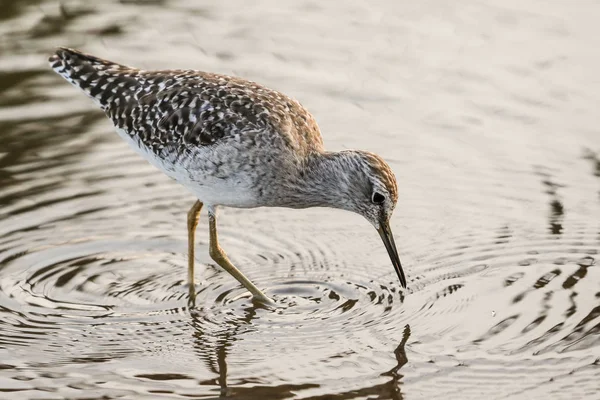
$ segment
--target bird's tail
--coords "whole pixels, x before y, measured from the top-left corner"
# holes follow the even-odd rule
[[[72,49],[60,47],[49,59],[49,63],[52,69],[72,84],[82,90],[100,106],[106,108],[117,99],[121,99],[136,90],[139,84],[136,78],[137,70],[129,67],[106,60]]]

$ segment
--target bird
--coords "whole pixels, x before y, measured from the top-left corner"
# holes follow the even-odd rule
[[[50,67],[67,81],[87,94],[112,122],[118,134],[148,162],[185,187],[197,198],[187,214],[188,254],[188,279],[191,303],[195,304],[194,276],[195,236],[201,210],[205,205],[208,211],[210,257],[252,294],[252,298],[260,303],[273,304],[272,300],[251,282],[231,261],[218,242],[217,227],[217,207],[249,208],[262,207],[285,207],[297,209],[312,207],[331,207],[356,213],[366,218],[379,233],[403,288],[408,286],[390,226],[390,220],[398,200],[398,185],[393,171],[383,158],[371,152],[360,150],[326,151],[315,117],[295,99],[255,82],[237,77],[195,70],[141,70],[65,47],[59,47],[49,58]]]

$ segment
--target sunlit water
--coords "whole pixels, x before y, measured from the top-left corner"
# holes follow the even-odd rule
[[[0,11],[0,399],[143,398],[371,399],[597,398],[600,383],[600,131],[597,118],[600,103],[598,2],[535,1],[419,2],[294,2],[268,2],[127,1],[67,2],[62,10],[54,1],[10,1]],[[221,214],[221,242],[234,262],[278,303],[276,310],[256,307],[237,283],[209,261],[205,217],[199,226],[197,252],[198,308],[187,308],[186,213],[195,198],[130,151],[91,102],[47,68],[46,58],[59,45],[74,47],[120,62],[144,68],[195,68],[247,77],[295,96],[315,114],[329,149],[360,148],[381,153],[396,171],[401,197],[392,223],[410,287],[403,292],[377,233],[360,217],[336,210],[228,209]]]

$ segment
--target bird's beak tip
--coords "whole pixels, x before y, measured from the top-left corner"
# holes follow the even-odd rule
[[[398,276],[401,285],[405,290],[407,287],[406,280],[402,266],[399,257],[397,250],[392,232],[387,221],[385,221],[380,223],[380,225],[377,229],[383,241],[390,258]]]

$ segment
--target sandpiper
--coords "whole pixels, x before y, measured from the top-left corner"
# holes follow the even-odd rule
[[[319,128],[313,116],[297,101],[279,92],[240,78],[192,70],[168,70],[146,71],[119,64],[68,48],[60,48],[48,59],[52,69],[88,95],[111,119],[119,135],[149,162],[190,190],[198,198],[187,214],[188,244],[188,279],[190,286],[190,299],[195,299],[194,278],[194,252],[195,232],[203,204],[208,210],[210,246],[209,252],[212,259],[241,283],[260,302],[272,301],[234,266],[218,243],[216,206],[244,208],[267,206],[296,208],[319,207],[335,207],[363,215],[378,231],[385,245],[402,286],[407,286],[389,222],[398,198],[396,179],[389,165],[378,155],[361,150],[325,151]]]

